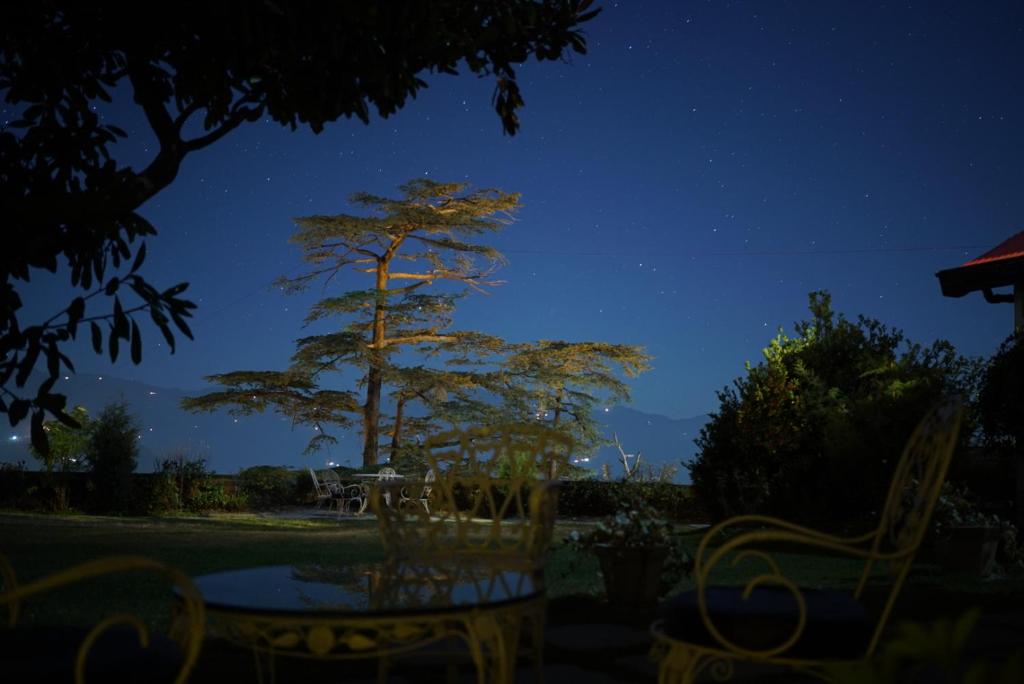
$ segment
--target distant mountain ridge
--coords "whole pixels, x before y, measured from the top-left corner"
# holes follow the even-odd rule
[[[361,441],[357,431],[336,430],[338,444],[307,456],[302,453],[313,433],[312,427],[291,425],[289,420],[272,412],[236,418],[223,411],[195,414],[180,410],[180,400],[204,391],[160,387],[115,377],[82,374],[66,376],[54,389],[67,395],[69,408],[82,404],[94,417],[106,404],[123,399],[140,423],[139,471],[149,471],[161,459],[179,452],[206,458],[210,467],[218,472],[231,473],[250,466],[262,464],[321,467],[330,461],[355,467],[360,463]],[[679,419],[643,412],[622,405],[600,410],[595,416],[608,439],[615,433],[628,453],[641,452],[643,462],[657,470],[664,464],[678,466],[676,482],[689,482],[688,472],[680,465],[697,453],[693,442],[708,416]],[[13,462],[24,459],[30,468],[37,467],[28,450],[29,432],[28,420],[13,428],[9,428],[0,443],[0,461]],[[617,448],[602,447],[583,465],[600,473],[601,466],[607,464],[614,479],[623,475]],[[33,387],[42,379],[35,377],[28,382]]]

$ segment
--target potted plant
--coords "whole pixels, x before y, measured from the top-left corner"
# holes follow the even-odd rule
[[[674,585],[679,571],[686,572],[692,565],[689,558],[672,538],[673,526],[646,502],[636,500],[622,506],[617,512],[598,523],[595,529],[585,534],[572,530],[566,541],[576,548],[593,552],[598,558],[608,600],[613,609],[620,614],[641,614],[653,609],[667,582]]]
[[[946,568],[971,572],[983,576],[991,574],[997,567],[997,560],[1005,565],[1020,565],[1022,556],[1015,525],[994,514],[987,514],[980,510],[971,493],[965,486],[957,486],[947,482],[942,489],[933,514],[933,548],[936,560]]]

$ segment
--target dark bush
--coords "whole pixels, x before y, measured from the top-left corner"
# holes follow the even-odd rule
[[[560,482],[558,512],[561,517],[601,517],[614,514],[625,502],[640,500],[659,511],[665,517],[678,522],[697,523],[706,521],[708,516],[702,509],[688,486],[665,482],[649,482],[582,480],[571,480]]]
[[[311,499],[313,489],[308,471],[296,471],[284,466],[255,466],[241,471],[237,479],[239,491],[246,499],[251,508],[259,510],[308,503]]]
[[[235,492],[228,492],[224,484],[215,480],[212,473],[207,470],[205,458],[191,458],[184,454],[177,454],[160,462],[153,476],[149,497],[148,511],[152,513],[178,511],[198,512],[215,510],[228,511],[244,510],[247,503],[245,497]]]
[[[23,508],[26,500],[29,487],[29,474],[26,469],[26,465],[24,459],[14,463],[0,462],[0,508]]]
[[[98,512],[124,512],[130,510],[135,503],[132,474],[137,465],[139,427],[134,417],[130,415],[123,401],[106,406],[92,425],[86,457],[90,470],[93,487],[93,508]]]
[[[819,292],[810,294],[811,320],[796,323],[797,338],[789,338],[780,333],[763,352],[765,359],[719,393],[720,405],[698,437],[699,454],[688,466],[696,495],[714,518],[746,513],[777,515],[811,524],[860,525],[876,518],[897,461],[916,424],[943,394],[957,393],[971,398],[979,377],[980,362],[959,356],[948,342],[938,341],[927,347],[908,341],[901,332],[862,316],[854,323],[832,312],[829,294]],[[970,423],[961,432],[961,448],[973,432]]]

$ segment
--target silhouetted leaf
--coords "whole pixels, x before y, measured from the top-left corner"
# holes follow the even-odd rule
[[[136,322],[133,320],[131,324],[131,341],[130,350],[132,362],[137,365],[141,362],[142,358],[141,341],[141,335],[140,330]]]
[[[164,291],[162,295],[164,299],[168,299],[172,298],[176,295],[184,291],[189,287],[187,282],[176,284],[176,285]]]
[[[73,373],[75,372],[75,368],[70,358],[65,355],[65,354],[58,352],[60,358],[62,363],[64,364],[67,369]]]
[[[145,260],[146,252],[146,245],[143,241],[137,253],[130,272],[135,273],[139,268]]]
[[[55,342],[51,342],[46,348],[47,370],[51,379],[55,380],[60,371],[60,359]]]
[[[8,416],[10,424],[13,427],[17,425],[28,413],[30,406],[30,402],[23,399],[16,399],[10,403],[8,410]]]
[[[190,340],[194,339],[191,330],[182,317],[176,312],[172,310],[171,315],[176,325],[182,333],[186,335]]]
[[[165,340],[169,346],[172,354],[175,352],[175,340],[171,331],[166,321],[158,326]]]
[[[33,413],[31,421],[31,442],[34,449],[40,453],[45,458],[49,456],[49,445],[46,433],[43,427],[44,411],[38,410]]]
[[[113,329],[113,334],[124,339],[129,339],[130,326],[129,321],[120,304],[119,298],[115,298]]]
[[[91,330],[91,335],[92,345],[95,353],[100,354],[102,351],[102,333],[100,328],[97,323],[93,321],[94,322],[90,322]]]
[[[25,356],[20,363],[18,371],[15,380],[17,387],[23,387],[34,366],[39,354],[41,350],[38,340],[31,340],[28,344],[28,348]]]
[[[82,428],[82,425],[70,415],[62,410],[52,411],[52,412],[57,419],[66,426],[76,429]]]
[[[118,336],[115,330],[112,329],[108,337],[108,349],[111,361],[111,362],[115,362],[118,354],[119,347]]]
[[[85,300],[81,297],[76,297],[68,307],[68,321],[67,328],[71,337],[75,336],[77,329],[77,324],[84,314],[85,308]]]
[[[57,379],[56,377],[50,377],[40,385],[37,391],[36,404],[45,404],[45,399],[49,394]]]
[[[118,288],[119,284],[119,280],[117,277],[113,277],[106,285],[104,291],[106,296],[111,296],[115,294]]]

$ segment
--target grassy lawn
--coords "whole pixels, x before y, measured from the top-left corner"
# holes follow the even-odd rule
[[[291,520],[260,517],[252,514],[229,514],[194,517],[131,518],[0,513],[0,551],[11,561],[21,583],[106,555],[138,554],[169,563],[192,575],[250,566],[301,563],[349,564],[377,560],[383,557],[375,520]],[[128,609],[157,624],[168,614],[167,585],[162,578],[140,572],[102,578],[47,593],[26,603],[20,624],[94,624],[99,617],[115,610]],[[987,609],[1024,611],[1024,582],[1022,578],[987,580],[945,573],[935,567],[919,563],[904,590],[897,612],[920,618],[980,605]],[[601,595],[602,589],[596,558],[576,552],[558,541],[548,567],[549,595],[555,599],[569,595]],[[858,580],[861,566],[859,561],[825,555],[782,553],[775,555],[787,575],[807,587],[850,587]],[[554,539],[561,540],[572,529],[584,530],[591,522],[559,522]],[[750,576],[742,567],[719,576],[720,582],[737,583]],[[701,529],[682,535],[691,550],[700,539]],[[884,575],[878,576],[873,594],[882,596]]]

